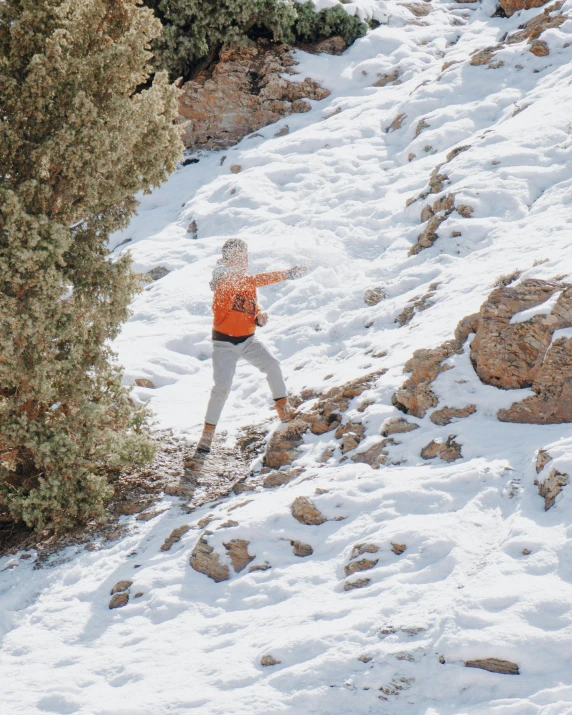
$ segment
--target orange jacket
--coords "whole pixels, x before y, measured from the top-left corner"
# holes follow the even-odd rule
[[[215,331],[234,337],[250,336],[256,331],[256,316],[258,312],[257,293],[257,288],[286,280],[286,271],[278,271],[249,275],[242,273],[227,271],[222,275],[214,277],[211,286],[214,290],[213,307],[214,318],[213,327]]]

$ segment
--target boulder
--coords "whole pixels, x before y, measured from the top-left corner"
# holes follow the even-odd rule
[[[271,655],[263,655],[261,658],[261,665],[265,667],[273,666],[281,663],[282,662],[276,659]]]
[[[541,497],[545,498],[545,511],[549,510],[554,505],[556,497],[569,482],[569,478],[567,474],[562,473],[555,469],[551,469],[549,476],[544,481],[540,483],[538,481],[534,482],[538,485],[538,490]]]
[[[353,559],[365,553],[376,553],[379,551],[379,547],[373,544],[369,543],[358,543],[353,546],[351,552],[350,559]]]
[[[290,543],[293,548],[293,552],[295,556],[301,557],[305,557],[309,556],[313,554],[313,548],[309,544],[305,544],[297,540],[291,540]]]
[[[291,505],[291,513],[299,522],[308,525],[319,525],[325,523],[327,520],[308,497],[297,497]]]
[[[294,67],[298,64],[289,48],[276,43],[260,41],[245,47],[227,47],[221,50],[218,62],[199,73],[195,78],[183,85],[179,103],[179,121],[185,124],[183,139],[186,146],[193,151],[200,149],[223,149],[235,144],[246,136],[295,112],[306,111],[311,107],[304,99],[319,100],[329,96],[329,92],[309,77],[297,82],[290,82],[285,75],[296,74]],[[323,48],[340,49],[340,38],[333,38],[323,44]]]
[[[285,471],[276,471],[266,475],[263,480],[262,485],[265,488],[272,488],[284,485],[288,483],[297,477],[303,472],[302,467]]]
[[[395,418],[391,418],[384,423],[381,432],[381,436],[388,437],[394,434],[405,433],[418,429],[420,425],[408,422],[404,417],[399,417]]]
[[[370,306],[374,306],[387,297],[385,292],[380,286],[375,288],[367,289],[364,293],[364,302]]]
[[[246,566],[254,560],[255,556],[248,553],[248,547],[251,542],[241,539],[233,539],[229,542],[223,544],[228,553],[235,572],[238,573],[242,571]]]
[[[122,593],[117,593],[113,595],[110,601],[109,605],[109,609],[114,609],[121,608],[128,604],[129,600],[129,594],[126,592],[120,592]]]
[[[470,660],[465,662],[465,667],[478,668],[491,672],[504,674],[519,675],[519,666],[512,662],[495,658],[485,658],[487,659]]]
[[[373,568],[378,562],[378,560],[372,560],[364,558],[356,561],[350,561],[344,568],[345,576],[349,576],[357,572],[359,572]]]
[[[371,579],[366,578],[364,579],[357,579],[356,581],[350,582],[346,581],[344,584],[344,591],[349,591],[355,589],[362,588],[366,586],[370,583]]]
[[[407,548],[405,544],[401,544],[393,543],[393,541],[391,545],[392,547],[391,549],[393,553],[397,555],[401,555],[406,549]]]
[[[173,544],[179,542],[183,535],[187,533],[191,529],[190,525],[185,524],[181,526],[174,529],[161,546],[160,550],[164,552],[169,551]]]
[[[308,423],[302,419],[298,418],[279,426],[272,435],[268,444],[265,456],[265,462],[266,466],[272,469],[279,469],[284,466],[291,464],[297,457],[299,453],[299,448],[303,443],[302,435],[308,430]]]
[[[352,461],[356,463],[366,463],[374,469],[378,469],[387,462],[388,453],[386,449],[386,446],[394,443],[393,439],[389,438],[387,439],[383,439],[376,443],[366,450],[352,456]]]
[[[230,572],[229,567],[225,564],[220,563],[219,559],[219,555],[214,552],[214,548],[208,544],[207,540],[203,535],[199,540],[192,553],[190,559],[190,564],[193,569],[198,572],[206,575],[217,583],[226,580],[230,579]]]
[[[448,425],[455,419],[461,419],[466,418],[476,412],[476,405],[469,405],[462,408],[456,408],[444,407],[432,412],[429,419],[435,424],[442,426]]]
[[[421,457],[427,460],[437,458],[437,457],[447,462],[453,462],[462,457],[461,450],[461,446],[454,439],[455,435],[449,435],[446,441],[444,442],[439,439],[433,440],[421,450]]]
[[[117,582],[114,586],[111,591],[111,595],[126,591],[130,588],[133,583],[133,581],[126,580],[122,580]]]
[[[540,7],[546,4],[550,0],[499,0],[501,6],[507,16],[510,17],[515,13],[522,10],[527,10]]]
[[[143,387],[151,389],[155,389],[155,387],[154,383],[150,380],[146,378],[139,378],[135,379],[134,384],[140,387]]]

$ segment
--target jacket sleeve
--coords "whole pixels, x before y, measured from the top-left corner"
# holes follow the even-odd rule
[[[275,271],[271,272],[260,273],[252,276],[251,277],[254,287],[261,287],[283,281],[287,279],[286,271]]]

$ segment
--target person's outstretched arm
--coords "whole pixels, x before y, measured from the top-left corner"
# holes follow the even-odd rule
[[[306,272],[307,268],[304,266],[295,266],[286,270],[261,273],[252,276],[252,278],[256,287],[260,287],[280,282],[286,280],[298,278],[302,276]]]

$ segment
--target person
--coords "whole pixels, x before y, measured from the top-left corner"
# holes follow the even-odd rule
[[[265,374],[274,400],[274,405],[281,421],[285,422],[292,418],[293,411],[288,401],[287,391],[279,361],[255,335],[256,327],[267,324],[267,315],[259,309],[257,298],[257,288],[300,277],[306,272],[305,266],[295,266],[289,269],[248,275],[248,246],[242,239],[233,238],[226,241],[222,247],[222,258],[217,262],[210,284],[213,293],[213,370],[214,382],[207,409],[203,431],[197,446],[197,453],[209,454],[217,424],[230,391],[238,359],[244,359]]]

